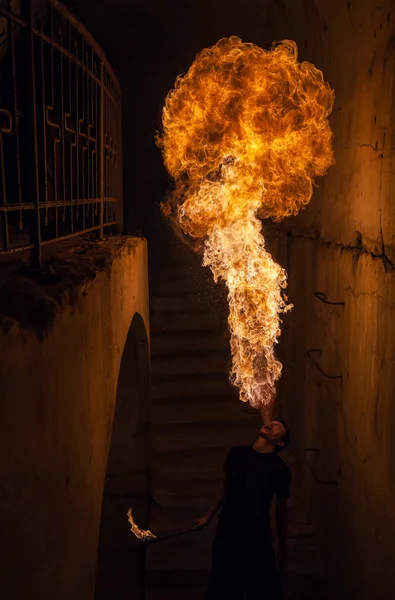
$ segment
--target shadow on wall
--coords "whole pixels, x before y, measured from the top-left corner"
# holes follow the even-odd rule
[[[150,364],[148,338],[143,319],[137,312],[133,318],[128,334],[122,357],[117,386],[116,403],[104,488],[97,565],[95,600],[109,600],[115,597],[119,600],[134,598],[138,600],[144,596],[144,574],[145,548],[130,532],[126,514],[129,506],[133,506],[133,511],[138,523],[146,528],[148,520],[150,490],[149,465],[149,413]]]

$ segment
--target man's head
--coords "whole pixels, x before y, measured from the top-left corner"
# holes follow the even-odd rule
[[[274,451],[279,452],[283,450],[288,445],[290,436],[288,428],[285,422],[281,420],[272,420],[261,428],[258,434],[260,438],[267,440],[270,444],[274,445]]]

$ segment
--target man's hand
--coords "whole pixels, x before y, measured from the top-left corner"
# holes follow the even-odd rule
[[[207,526],[209,522],[209,518],[206,516],[204,516],[194,522],[192,529],[196,531],[200,531],[205,527]]]
[[[286,569],[287,559],[287,548],[285,544],[280,544],[277,554],[277,564],[280,576],[284,576],[283,575]]]

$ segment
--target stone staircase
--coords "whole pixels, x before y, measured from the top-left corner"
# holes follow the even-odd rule
[[[151,396],[152,502],[149,527],[158,537],[188,529],[194,520],[205,513],[215,491],[221,484],[223,463],[230,445],[251,444],[261,423],[260,415],[239,401],[237,394],[229,382],[230,356],[226,329],[218,307],[217,291],[211,277],[201,265],[201,259],[165,231],[154,246],[161,249],[156,255],[154,250],[150,258],[150,273],[152,392]],[[146,561],[146,600],[203,600],[210,567],[210,553],[216,518],[208,528],[199,533],[193,532],[149,546]],[[317,565],[316,539],[310,527],[298,513],[294,505],[290,537],[290,561],[293,565],[288,576],[289,584],[286,599],[301,600],[318,600],[322,598],[313,582],[320,580]]]

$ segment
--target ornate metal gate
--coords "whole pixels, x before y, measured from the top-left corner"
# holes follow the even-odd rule
[[[101,49],[83,26],[56,0],[0,0],[0,255],[30,250],[36,264],[40,264],[43,246],[64,239],[95,231],[102,237],[105,228],[121,224],[122,218],[121,94],[118,82]]]

